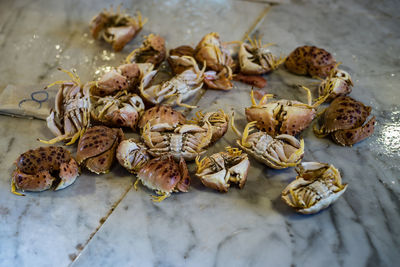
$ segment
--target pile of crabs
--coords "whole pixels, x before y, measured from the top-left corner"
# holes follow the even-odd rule
[[[349,74],[338,68],[338,64],[331,54],[323,49],[311,46],[298,47],[287,57],[276,57],[259,41],[222,43],[217,33],[209,33],[203,37],[196,47],[182,46],[170,50],[167,59],[173,73],[169,79],[157,83],[160,66],[166,58],[165,40],[160,36],[152,34],[146,36],[142,46],[132,51],[122,65],[114,68],[96,81],[82,82],[75,71],[60,70],[69,75],[70,80],[54,82],[47,87],[59,85],[54,108],[47,119],[47,126],[56,137],[49,141],[40,140],[51,145],[61,141],[70,146],[78,141],[77,150],[75,158],[65,147],[50,146],[32,149],[20,155],[16,162],[17,169],[12,173],[12,193],[23,195],[17,191],[42,191],[52,188],[56,190],[69,186],[77,179],[82,167],[97,174],[108,173],[115,159],[128,171],[137,177],[134,188],[139,182],[156,192],[153,201],[161,201],[175,192],[188,192],[192,178],[185,162],[194,161],[197,166],[195,175],[206,186],[225,193],[233,183],[242,189],[246,182],[250,164],[248,155],[274,169],[295,167],[298,175],[282,192],[282,199],[298,212],[310,214],[327,207],[346,191],[347,185],[342,183],[340,173],[333,165],[316,162],[302,162],[304,154],[304,140],[297,137],[319,116],[319,128],[314,124],[314,133],[319,137],[330,136],[334,142],[344,146],[350,146],[370,136],[374,132],[375,116],[367,121],[372,108],[347,96],[351,92],[353,84]],[[248,123],[242,133],[234,125],[234,112],[230,118],[222,109],[205,113],[198,111],[195,118],[188,120],[183,113],[172,107],[179,106],[190,109],[197,107],[184,103],[204,87],[214,89],[231,90],[233,78],[261,88],[267,83],[261,75],[277,69],[283,63],[288,71],[301,75],[307,75],[321,80],[318,90],[320,95],[313,101],[311,91],[302,85],[308,96],[308,104],[293,100],[270,100],[274,95],[264,94],[257,103],[252,89],[251,94],[252,105],[244,110]],[[140,15],[132,17],[120,11],[105,10],[91,21],[90,28],[94,38],[100,36],[112,45],[115,51],[120,51],[141,29],[146,21]],[[237,147],[227,147],[225,151],[204,157],[206,150],[227,133],[229,125],[238,136]],[[126,138],[123,129],[138,132],[138,138]],[[329,107],[317,114],[317,109],[322,103],[330,103]],[[233,44],[238,47],[236,54],[227,48]]]

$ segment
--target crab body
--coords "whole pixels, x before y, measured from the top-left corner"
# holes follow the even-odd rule
[[[162,130],[171,130],[175,128],[180,124],[185,124],[186,120],[185,116],[180,112],[173,109],[169,106],[163,105],[158,105],[146,110],[141,117],[138,125],[140,129],[143,129],[148,122],[153,130],[161,131]]]
[[[171,155],[166,154],[160,157],[149,160],[139,171],[137,175],[137,182],[141,181],[140,182],[151,190],[155,190],[159,196],[153,198],[153,200],[159,202],[169,196],[173,192],[187,192],[189,188],[190,184],[190,178],[186,163],[182,157],[179,161],[179,164],[175,162]],[[136,182],[135,185],[136,188]]]
[[[62,189],[72,184],[76,179],[79,174],[79,168],[77,163],[68,150],[61,147],[49,146],[51,147],[41,147],[37,149],[27,151],[19,156],[15,163],[17,168],[12,175],[12,192],[21,195],[15,191],[17,190],[28,191],[43,191],[51,188],[52,187],[56,190]]]
[[[116,156],[117,159],[120,164],[131,173],[137,174],[138,172],[150,158],[149,154],[147,153],[147,149],[145,145],[141,142],[134,139],[129,139],[127,140],[123,140],[119,145],[117,149]]]
[[[187,58],[190,57],[194,57],[195,51],[191,46],[184,45],[178,47],[174,49],[171,49],[169,53],[169,57],[167,58],[168,62],[172,69],[174,74],[179,74],[181,73],[188,68],[192,67],[192,62]]]
[[[202,182],[206,186],[222,192],[227,192],[230,185],[232,183],[238,184],[239,188],[242,189],[247,181],[247,175],[250,164],[247,155],[237,148],[227,148],[227,152],[220,152],[204,158],[200,160],[200,157],[196,158],[196,162],[197,168],[196,175]]]
[[[210,145],[214,144],[217,141],[224,136],[228,129],[229,119],[229,118],[221,108],[220,110],[219,110],[215,112],[208,112],[204,114],[200,111],[196,113],[196,118],[193,118],[191,122],[195,123],[201,127],[207,127],[207,123],[211,126],[212,134]]]
[[[315,162],[304,162],[295,170],[298,174],[295,180],[288,185],[282,192],[282,199],[290,206],[296,209],[297,212],[308,214],[315,213],[329,206],[343,194],[347,188],[347,184],[342,184],[341,176],[338,170],[332,165]]]
[[[367,106],[360,102],[355,100],[347,96],[336,98],[326,110],[322,113],[321,120],[322,124],[320,129],[314,128],[314,133],[319,137],[330,135],[335,143],[345,146],[350,146],[365,139],[374,133],[375,117],[372,117],[367,123],[366,121],[371,111],[371,107]]]
[[[333,69],[328,77],[321,82],[318,89],[320,98],[328,94],[329,96],[326,101],[331,101],[336,98],[340,96],[344,96],[350,94],[352,90],[353,83],[350,76],[346,71],[335,69]]]
[[[332,54],[321,48],[313,46],[303,46],[295,49],[287,58],[285,62],[285,67],[290,71],[296,74],[303,75],[309,75],[313,77],[319,77],[323,78],[328,77],[332,69],[334,69],[337,63],[333,57]]]
[[[97,174],[104,173],[108,172],[113,162],[115,155],[116,148],[117,148],[119,143],[123,138],[123,133],[121,129],[115,129],[109,128],[105,126],[95,126],[90,128],[89,128],[81,138],[78,145],[77,152],[77,159],[78,163],[83,165],[89,170]]]
[[[129,63],[135,62],[136,63],[150,63],[157,67],[165,58],[166,54],[165,41],[162,37],[158,35],[151,34],[146,36],[142,46],[134,50],[130,53],[126,59],[126,62]]]

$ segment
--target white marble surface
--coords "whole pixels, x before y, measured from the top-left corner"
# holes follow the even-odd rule
[[[9,183],[14,161],[20,153],[39,145],[37,137],[51,138],[43,121],[12,118],[0,116],[0,178],[0,266],[259,266],[394,266],[400,257],[399,171],[400,149],[399,62],[400,33],[398,29],[400,5],[396,2],[344,1],[301,1],[273,6],[254,32],[264,41],[278,43],[272,50],[287,54],[298,45],[313,44],[330,50],[352,76],[355,83],[352,96],[372,106],[378,122],[374,136],[350,148],[337,146],[329,140],[316,138],[310,128],[303,133],[306,143],[305,160],[330,162],[340,169],[344,181],[350,184],[348,190],[333,206],[322,212],[309,216],[296,214],[280,200],[280,191],[296,176],[293,169],[277,171],[263,166],[253,160],[248,182],[242,191],[234,187],[225,195],[206,188],[195,178],[190,193],[176,194],[159,204],[150,201],[150,191],[142,187],[137,192],[131,188],[132,177],[116,165],[108,175],[96,176],[84,172],[74,185],[62,191],[27,194],[26,198],[9,194]],[[207,32],[217,30],[226,41],[241,39],[267,7],[265,3],[245,1],[205,1],[196,7],[196,1],[144,1],[124,3],[124,7],[141,10],[149,19],[142,33],[119,54],[111,53],[108,44],[92,41],[88,35],[87,22],[100,9],[107,6],[106,1],[15,1],[0,3],[0,88],[9,83],[20,85],[44,84],[63,77],[55,68],[75,68],[84,80],[99,75],[110,66],[117,65],[132,48],[141,43],[141,37],[151,32],[159,33],[166,37],[168,48],[183,44],[194,45]],[[203,111],[221,108],[228,112],[235,110],[238,129],[245,127],[244,108],[250,104],[248,86],[237,83],[231,92],[207,91],[198,104]],[[289,74],[282,68],[266,77],[268,84],[264,90],[283,98],[306,100],[304,93],[292,85],[302,83],[311,86],[312,80]],[[226,136],[210,149],[210,154],[234,144],[235,136],[230,129]]]

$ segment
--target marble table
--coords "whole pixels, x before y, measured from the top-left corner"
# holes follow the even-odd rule
[[[309,128],[302,135],[306,142],[305,161],[328,162],[338,167],[349,186],[344,195],[331,207],[314,215],[299,215],[280,200],[280,192],[296,175],[293,168],[278,171],[270,169],[251,159],[251,168],[246,186],[241,190],[233,186],[226,195],[207,189],[195,178],[190,193],[176,194],[159,204],[150,200],[150,191],[142,187],[136,192],[132,186],[133,176],[116,164],[108,174],[99,176],[84,171],[74,185],[58,192],[29,193],[23,198],[10,193],[10,180],[14,161],[20,153],[39,146],[37,138],[53,138],[44,121],[0,116],[0,266],[394,266],[400,257],[400,170],[400,94],[398,88],[400,81],[400,4],[395,1],[352,0],[324,1],[287,1],[272,5],[265,1],[189,1],[179,0],[157,1],[125,1],[122,6],[131,11],[140,10],[149,20],[140,34],[120,53],[113,53],[107,44],[91,39],[87,26],[89,20],[103,8],[109,7],[108,1],[36,1],[0,1],[0,91],[8,84],[19,86],[46,84],[63,77],[56,67],[75,68],[84,81],[97,77],[111,67],[118,65],[127,54],[141,43],[143,36],[153,32],[165,37],[169,49],[182,44],[195,45],[205,33],[218,31],[224,41],[241,40],[246,34],[259,37],[264,43],[273,42],[277,44],[272,50],[286,55],[299,45],[316,45],[332,52],[344,69],[351,74],[355,85],[351,96],[373,107],[373,113],[377,118],[376,131],[372,137],[352,147],[341,147],[326,139],[317,139]],[[244,107],[250,105],[249,86],[236,82],[234,89],[228,92],[209,90],[195,102],[205,111],[222,108],[227,112],[236,111],[236,125],[241,129],[245,126]],[[317,91],[312,79],[289,74],[283,67],[264,77],[269,81],[264,91],[275,94],[279,98],[306,100],[305,94],[294,85],[302,83]],[[210,149],[209,154],[223,150],[225,146],[235,144],[235,135],[230,129],[223,139]]]

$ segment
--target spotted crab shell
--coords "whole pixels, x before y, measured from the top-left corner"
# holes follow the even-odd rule
[[[82,137],[80,138],[77,150],[77,160],[79,164],[83,163],[89,170],[94,172],[98,174],[108,172],[113,162],[115,155],[115,151],[119,143],[119,141],[123,139],[123,133],[121,129],[115,129],[109,128],[105,126],[95,126],[88,129]]]
[[[280,109],[280,105],[276,102],[272,102],[260,107],[250,107],[245,109],[246,118],[248,122],[257,121],[257,128],[262,130],[268,133],[269,135],[274,136],[278,135],[277,128],[279,122],[276,118],[277,111]]]
[[[278,132],[281,134],[287,134],[295,136],[300,133],[309,126],[315,117],[316,113],[315,109],[304,106],[295,106],[292,104],[302,104],[301,102],[295,101],[284,101],[282,104],[282,109],[281,114],[283,115],[280,128]]]
[[[159,125],[156,129],[152,126],[152,130],[157,130],[160,126],[164,129],[173,129],[179,124],[185,124],[186,120],[185,116],[180,112],[175,110],[169,106],[163,105],[158,105],[145,111],[141,117],[140,122],[139,120],[138,126],[141,130],[148,122],[150,122],[150,126]]]
[[[153,190],[168,194],[172,193],[175,189],[182,190],[187,190],[190,183],[190,178],[188,175],[187,169],[181,172],[179,165],[176,163],[171,155],[164,155],[157,158],[152,159],[145,164],[140,170],[137,175],[138,179],[147,187]],[[181,161],[184,159],[180,159],[180,165],[187,165]],[[179,182],[183,179],[182,183]]]
[[[313,46],[303,46],[295,49],[287,58],[285,65],[288,70],[296,74],[302,75],[306,75],[315,76],[323,78],[327,77],[332,69],[335,67],[336,63],[335,59],[333,58],[332,54],[321,48]]]

